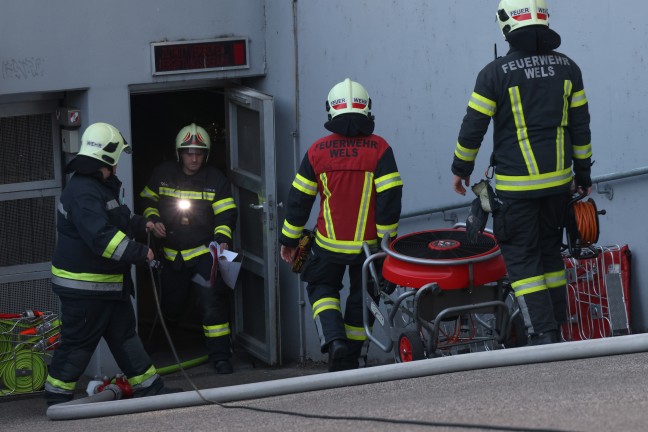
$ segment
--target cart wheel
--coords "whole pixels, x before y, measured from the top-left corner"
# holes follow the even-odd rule
[[[425,358],[423,342],[418,332],[411,330],[409,330],[404,332],[399,336],[398,341],[394,348],[395,360],[398,363],[409,362],[423,359]]]

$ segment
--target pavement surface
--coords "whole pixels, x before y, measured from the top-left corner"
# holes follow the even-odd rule
[[[143,431],[314,431],[508,431],[647,431],[648,425],[648,352],[637,352],[628,354],[536,363],[532,359],[526,364],[433,374],[407,379],[388,379],[390,371],[435,364],[450,359],[431,359],[399,365],[376,365],[363,370],[328,373],[324,364],[295,364],[278,367],[269,367],[239,352],[234,355],[235,374],[216,375],[210,364],[204,364],[187,370],[187,375],[199,389],[212,392],[267,386],[286,387],[297,379],[307,385],[320,379],[338,380],[334,388],[313,391],[309,390],[221,403],[205,403],[194,406],[73,420],[50,420],[46,415],[46,406],[39,394],[0,400],[0,431],[64,431],[69,432],[95,430]],[[164,376],[167,385],[187,390],[183,395],[193,395],[192,386],[181,371]],[[538,352],[534,346],[478,354],[484,359],[496,354],[515,355]],[[375,375],[375,382],[359,385],[345,385],[354,375],[365,374]],[[462,354],[453,358],[470,359],[477,354]],[[160,362],[169,353],[156,355]],[[130,403],[125,400],[103,404]],[[151,401],[169,396],[155,396]]]

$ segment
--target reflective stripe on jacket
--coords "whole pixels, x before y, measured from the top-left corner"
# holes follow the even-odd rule
[[[498,58],[485,67],[478,75],[474,91],[471,95],[455,149],[452,171],[456,176],[465,177],[470,175],[484,136],[492,118],[494,123],[493,156],[491,162],[495,167],[496,189],[499,195],[515,197],[522,193],[527,197],[548,195],[568,190],[572,177],[572,168],[576,176],[589,181],[591,161],[591,135],[589,125],[590,117],[580,69],[568,56],[555,52],[542,54],[512,50],[506,56]]]
[[[131,239],[136,235],[143,235],[145,231],[145,218],[132,214],[127,206],[118,202],[120,182],[115,178],[110,181],[102,181],[97,177],[74,174],[64,189],[59,201],[57,216],[57,242],[52,260],[52,281],[54,291],[63,295],[119,298],[129,295],[124,291],[125,282],[130,280],[130,271],[132,264],[144,263],[147,255],[148,247]]]
[[[280,238],[281,243],[290,246],[295,246],[308,220],[313,202],[319,193],[320,205],[317,223],[316,245],[328,255],[353,258],[362,252],[362,243],[366,242],[373,247],[383,235],[396,236],[401,207],[402,183],[391,147],[378,135],[347,137],[337,134],[331,134],[315,142],[304,157],[290,189],[285,219]]]
[[[144,216],[156,222],[163,222],[166,228],[167,236],[163,241],[165,258],[174,261],[178,255],[186,262],[208,252],[207,245],[212,241],[231,244],[237,216],[237,208],[231,192],[231,184],[225,175],[215,167],[206,164],[196,175],[188,176],[183,172],[181,164],[174,162],[166,162],[155,168],[146,186],[140,194],[145,207]],[[180,206],[181,200],[185,208]]]

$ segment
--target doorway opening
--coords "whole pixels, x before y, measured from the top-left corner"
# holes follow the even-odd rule
[[[227,173],[226,142],[226,119],[223,89],[214,88],[164,92],[138,93],[130,95],[133,175],[134,213],[142,215],[143,209],[139,196],[155,167],[163,162],[176,160],[175,141],[176,135],[185,126],[193,122],[202,127],[209,133],[212,143],[208,163],[220,169],[223,173]],[[147,269],[138,267],[136,278],[138,290],[137,312],[139,333],[148,351],[151,352],[168,349],[168,345],[158,316],[150,273]],[[172,338],[177,350],[184,355],[203,355],[204,339],[199,311],[192,296],[184,315],[170,330]],[[160,279],[155,269],[153,273],[159,294]],[[151,246],[155,247],[155,238],[151,236]],[[234,308],[230,307],[233,315]],[[157,251],[156,256],[161,257]]]

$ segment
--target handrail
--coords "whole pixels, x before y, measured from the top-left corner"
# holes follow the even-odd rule
[[[606,174],[592,178],[592,183],[597,185],[596,189],[597,193],[606,195],[608,199],[612,200],[613,194],[613,189],[608,185],[600,190],[598,186],[601,183],[633,177],[648,174],[648,167],[641,167],[626,171]],[[469,207],[472,203],[472,199],[470,202],[457,203],[425,209],[402,213],[400,217],[401,220],[418,216],[429,215],[446,211]]]

